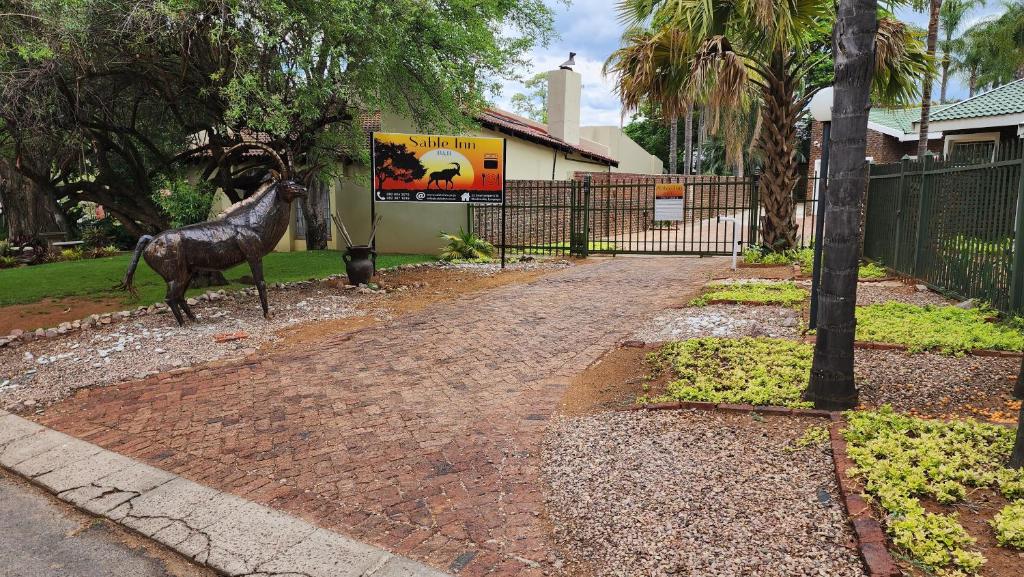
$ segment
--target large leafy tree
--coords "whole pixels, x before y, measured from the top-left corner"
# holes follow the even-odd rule
[[[796,245],[795,205],[791,193],[799,178],[797,125],[811,96],[824,86],[822,75],[813,73],[832,54],[830,36],[836,21],[831,0],[711,0],[623,0],[619,7],[622,18],[642,31],[624,39],[624,44],[645,43],[672,47],[671,56],[663,59],[671,72],[660,79],[648,79],[663,68],[650,65],[651,72],[639,78],[650,84],[665,82],[687,93],[680,101],[701,100],[713,116],[742,109],[743,99],[750,99],[760,115],[753,148],[761,163],[760,198],[765,210],[760,227],[763,241],[772,250],[786,250]],[[913,31],[894,19],[883,17],[875,37],[874,94],[882,102],[910,101],[917,96],[916,80],[930,65]],[[646,51],[660,57],[656,47]]]
[[[1017,1],[1007,3],[1005,12],[997,18],[985,20],[974,25],[965,32],[960,43],[956,46],[955,59],[952,67],[958,73],[966,77],[972,95],[978,90],[1001,85],[1024,77],[1024,2]]]
[[[498,80],[517,67],[530,47],[550,34],[550,13],[541,0],[137,0],[12,0],[14,17],[5,17],[0,25],[0,75],[4,100],[2,131],[11,143],[3,149],[30,178],[52,189],[56,197],[100,202],[136,233],[165,228],[167,219],[150,199],[156,177],[196,170],[202,178],[216,182],[233,201],[239,199],[273,162],[237,144],[257,140],[288,160],[296,177],[317,186],[339,175],[345,163],[366,158],[366,139],[359,122],[361,113],[382,111],[414,118],[425,128],[464,126]],[[326,237],[325,195],[311,194],[303,205],[309,248],[323,247]]]

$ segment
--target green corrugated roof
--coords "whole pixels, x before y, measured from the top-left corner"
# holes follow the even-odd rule
[[[960,102],[948,106],[940,112],[931,116],[931,121],[957,120],[961,119],[1009,114],[1024,113],[1024,78],[1007,84]]]
[[[904,134],[909,134],[916,132],[913,127],[913,122],[919,120],[921,115],[921,107],[903,108],[872,108],[869,112],[869,121],[878,124],[900,131]],[[938,106],[933,106],[933,113]]]

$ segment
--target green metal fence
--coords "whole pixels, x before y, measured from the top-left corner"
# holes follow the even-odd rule
[[[574,180],[558,181],[511,180],[506,183],[505,246],[510,251],[538,254],[675,254],[718,255],[731,254],[734,239],[739,241],[741,250],[757,240],[759,214],[756,178],[690,175],[635,176],[604,173]],[[684,187],[683,221],[660,221],[655,218],[655,186],[664,182],[682,182]],[[468,229],[500,246],[502,209],[494,205],[470,205],[467,209]],[[815,201],[797,201],[795,215],[800,246],[809,246],[813,238]],[[806,195],[800,190],[793,193],[802,198]]]
[[[864,256],[905,275],[916,278],[936,289],[959,298],[976,298],[989,302],[1003,312],[1020,312],[1024,307],[1021,278],[1024,273],[1023,253],[1019,245],[1023,239],[1013,233],[1021,227],[1023,185],[1021,167],[1023,162],[1021,141],[1003,141],[997,148],[981,158],[975,149],[944,160],[935,157],[871,166],[865,218]]]

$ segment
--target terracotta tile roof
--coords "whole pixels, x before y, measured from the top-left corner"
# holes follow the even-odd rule
[[[584,157],[614,166],[618,166],[618,161],[608,156],[604,151],[589,149],[586,142],[574,145],[554,137],[549,133],[547,125],[535,121],[500,109],[488,108],[476,115],[476,119],[485,127],[567,152],[579,154]]]

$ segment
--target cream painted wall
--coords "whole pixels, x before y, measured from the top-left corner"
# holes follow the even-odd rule
[[[383,218],[377,233],[377,248],[379,253],[439,253],[445,243],[439,237],[441,231],[456,232],[467,225],[467,205],[462,203],[421,203],[383,202],[376,205],[376,210]],[[503,138],[507,140],[506,179],[552,180],[571,179],[576,171],[608,171],[610,167],[574,155],[554,150],[549,147],[487,129],[482,128],[469,133],[474,136]],[[341,215],[354,242],[358,244],[366,242],[370,231],[371,213],[368,167],[350,166],[345,171],[345,176],[332,187],[331,210]],[[615,127],[581,127],[582,137],[608,147],[611,157],[620,159],[620,166],[610,171],[661,174],[663,169],[660,160],[648,154]],[[410,133],[421,132],[410,120],[393,115],[383,115],[381,131]],[[305,250],[305,241],[294,238],[294,206],[292,224],[276,248],[280,251]],[[340,231],[334,229],[331,248],[343,248]]]

